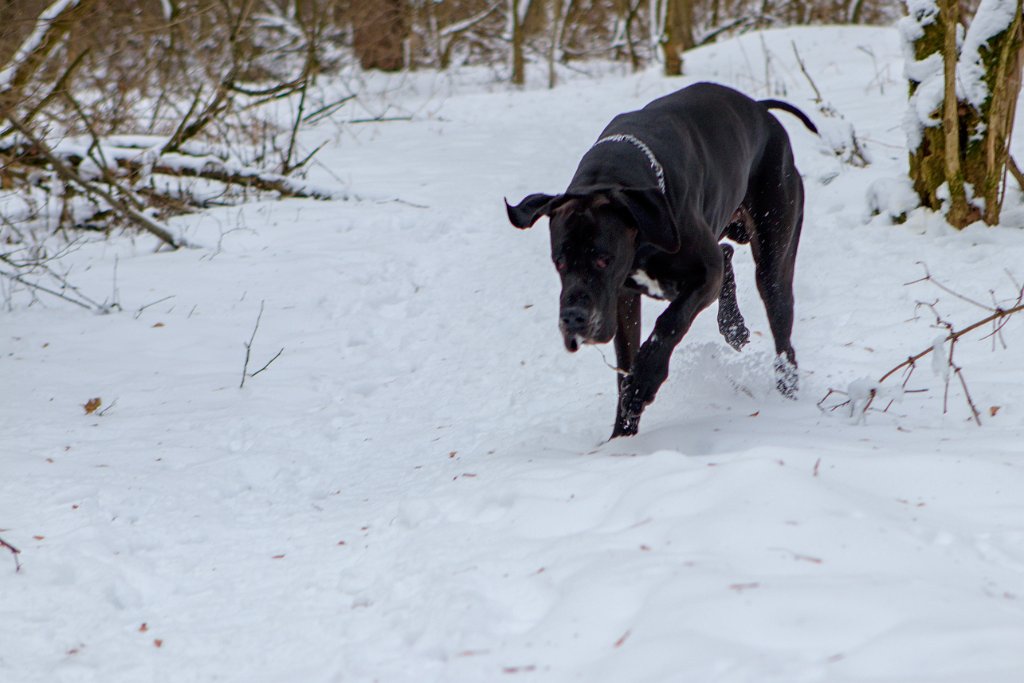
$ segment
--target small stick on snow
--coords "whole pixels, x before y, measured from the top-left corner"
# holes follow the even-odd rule
[[[0,547],[8,549],[11,553],[14,559],[16,567],[16,573],[20,572],[21,566],[18,557],[21,551],[6,541],[2,538],[0,538]]]
[[[239,388],[243,388],[248,373],[247,369],[250,361],[251,347],[257,333],[264,309],[265,300],[261,300],[260,306],[257,318],[251,335],[249,341],[244,344],[245,348],[245,355],[241,380]]]
[[[150,307],[168,300],[175,298],[175,295],[170,295],[144,305],[138,308],[134,316],[134,319],[138,319],[141,315],[143,311]]]
[[[268,368],[284,351],[284,346],[263,366],[259,369],[251,373],[248,372],[248,367],[251,355],[251,348],[258,330],[263,313],[265,304],[265,300],[261,300],[259,312],[250,338],[244,345],[246,350],[245,355],[241,380],[239,388],[243,388],[246,378],[254,377]]]

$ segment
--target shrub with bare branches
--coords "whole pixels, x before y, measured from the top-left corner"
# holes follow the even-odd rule
[[[1007,273],[1015,292],[1012,298],[1000,302],[992,291],[992,305],[980,302],[953,289],[933,276],[923,262],[924,276],[907,284],[929,283],[945,293],[984,311],[985,315],[969,324],[958,327],[939,311],[939,301],[919,301],[916,308],[928,310],[934,318],[933,326],[943,332],[931,345],[911,355],[881,375],[877,381],[859,380],[851,384],[847,390],[830,389],[817,405],[824,410],[833,411],[843,408],[847,409],[852,417],[863,419],[879,398],[889,398],[883,412],[888,411],[894,401],[903,394],[922,393],[927,390],[907,388],[921,361],[930,356],[932,368],[943,380],[943,414],[947,413],[949,408],[950,386],[953,379],[959,384],[973,421],[981,427],[981,414],[970,392],[963,368],[956,360],[955,353],[958,345],[965,336],[980,330],[989,330],[982,338],[991,340],[994,350],[997,344],[1005,349],[1007,345],[1002,332],[1012,316],[1024,311],[1024,288],[1011,274]],[[882,384],[897,377],[901,379],[898,387],[884,388]],[[835,395],[843,399],[838,401],[829,402]]]
[[[106,231],[130,225],[149,233],[173,249],[186,244],[165,222],[169,216],[266,192],[282,196],[326,197],[328,192],[311,186],[299,176],[317,150],[303,150],[298,133],[304,122],[328,105],[314,89],[318,75],[345,60],[326,2],[163,0],[131,3],[115,0],[52,0],[47,3],[25,2],[6,6],[0,48],[0,257],[5,268],[0,273],[15,282],[47,292],[37,276],[63,247],[46,245],[48,236],[77,229]]]

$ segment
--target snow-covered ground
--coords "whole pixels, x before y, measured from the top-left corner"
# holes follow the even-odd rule
[[[869,214],[868,195],[899,198],[907,163],[902,122],[906,93],[896,30],[829,27],[754,34],[692,53],[683,79],[613,73],[520,92],[484,82],[479,73],[406,75],[387,97],[413,121],[341,126],[325,123],[307,141],[334,136],[311,180],[343,188],[357,200],[260,202],[177,219],[172,225],[202,248],[155,254],[149,237],[92,243],[68,257],[72,281],[97,300],[117,298],[124,311],[100,317],[53,301],[28,307],[21,296],[0,316],[0,537],[20,549],[22,568],[0,547],[0,681],[7,683],[182,681],[389,683],[516,681],[783,683],[1020,683],[1024,676],[1024,318],[1006,325],[1006,348],[975,335],[955,351],[985,426],[975,426],[956,380],[943,415],[943,382],[926,359],[908,384],[916,392],[861,420],[816,406],[828,390],[880,375],[940,335],[924,300],[962,327],[985,313],[926,282],[904,286],[928,269],[942,282],[981,302],[1010,297],[1024,276],[1024,212],[1014,188],[1002,228],[954,231],[919,211],[902,226]],[[726,347],[708,310],[675,353],[669,378],[634,439],[606,442],[614,412],[614,375],[596,348],[567,355],[556,330],[557,278],[548,260],[546,226],[522,233],[508,226],[501,197],[563,190],[580,156],[610,117],[693,81],[714,80],[797,104],[840,139],[843,125],[820,114],[794,56],[794,43],[823,97],[852,124],[874,163],[865,169],[844,165],[794,119],[781,111],[807,184],[807,215],[798,263],[795,344],[803,373],[800,400],[787,402],[772,390],[771,343],[746,248],[737,249],[738,297],[754,338],[741,355]],[[262,301],[264,309],[249,370],[282,355],[239,390],[243,358]],[[87,415],[82,405],[96,396],[103,406]],[[648,326],[658,306],[645,301]]]

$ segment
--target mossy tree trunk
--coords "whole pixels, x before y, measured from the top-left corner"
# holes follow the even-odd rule
[[[920,121],[919,139],[910,140],[910,177],[923,205],[937,211],[946,209],[948,222],[955,227],[962,228],[980,219],[993,226],[998,222],[1004,194],[1009,142],[1021,83],[1022,53],[1023,48],[1021,10],[1024,0],[993,0],[979,7],[979,14],[996,8],[1007,19],[1002,29],[986,36],[974,36],[978,54],[962,55],[957,33],[960,22],[958,0],[939,0],[933,6],[915,2],[916,14],[905,19],[904,36],[909,39],[914,63],[909,67],[912,116],[922,114],[921,98],[936,92],[941,93],[941,102],[936,102],[928,120]],[[982,23],[977,16],[978,30],[991,31],[992,22],[988,16]],[[962,43],[971,43],[973,25]],[[963,91],[958,97],[957,83]]]
[[[978,50],[984,69],[984,81],[988,95],[978,107],[966,107],[962,119],[966,134],[963,169],[965,182],[974,187],[974,197],[985,200],[979,209],[985,222],[990,225],[998,223],[1004,195],[1009,146],[1018,98],[1021,90],[1022,48],[1024,44],[1022,17],[1022,3],[1018,0],[1013,18],[1009,26]]]

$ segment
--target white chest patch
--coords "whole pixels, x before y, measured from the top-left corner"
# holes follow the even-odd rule
[[[668,297],[658,281],[652,278],[644,270],[636,270],[629,276],[628,281],[630,281],[638,288],[644,291],[650,296],[660,299],[668,299]]]

